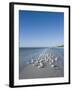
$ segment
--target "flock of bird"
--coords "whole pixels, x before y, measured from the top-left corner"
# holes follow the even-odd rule
[[[55,65],[58,60],[58,59],[59,58],[54,55],[50,53],[47,53],[45,49],[44,53],[43,51],[36,60],[32,59],[31,62],[33,65],[33,66],[37,66],[39,68],[43,68],[47,65],[45,64],[49,64],[52,68],[53,67],[57,66]]]

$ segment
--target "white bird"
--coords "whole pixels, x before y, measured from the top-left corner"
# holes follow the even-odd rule
[[[52,67],[56,66],[52,64],[51,67]]]
[[[38,66],[39,62],[38,60],[34,62],[34,66]]]
[[[31,63],[34,63],[34,60],[32,58]]]
[[[55,60],[56,61],[59,59],[56,57]]]
[[[43,63],[41,62],[40,61],[38,68],[40,68],[44,67]]]
[[[55,62],[53,61],[55,60],[51,59],[51,63]]]

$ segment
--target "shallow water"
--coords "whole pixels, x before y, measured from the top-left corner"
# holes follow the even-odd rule
[[[28,65],[29,64],[31,64],[31,61],[32,59],[35,60],[42,54],[44,53],[45,54],[46,53],[47,55],[47,53],[55,56],[58,57],[58,61],[56,62],[59,67],[64,67],[64,48],[19,48],[19,67],[20,73],[24,68],[24,67]]]

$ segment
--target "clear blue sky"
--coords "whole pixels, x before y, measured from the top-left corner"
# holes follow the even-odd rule
[[[64,40],[64,13],[60,12],[46,12],[32,11],[28,11],[20,10],[19,13],[19,43],[20,45],[18,46],[23,47],[44,47],[55,46],[63,44]]]

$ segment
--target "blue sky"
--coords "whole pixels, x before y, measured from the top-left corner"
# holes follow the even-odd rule
[[[20,10],[19,13],[19,46],[22,47],[48,47],[55,46],[63,44],[64,40],[64,13],[60,12],[46,12],[32,11],[28,11]]]

